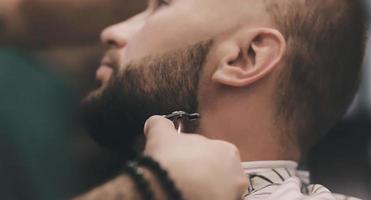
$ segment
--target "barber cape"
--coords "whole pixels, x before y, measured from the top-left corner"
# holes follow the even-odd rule
[[[259,161],[257,162],[248,162],[242,163],[244,170],[250,181],[249,191],[243,197],[244,200],[360,200],[360,199],[332,193],[326,188],[324,186],[315,184],[310,184],[309,176],[311,175],[306,171],[301,171],[297,169],[298,165],[296,162],[288,161]]]

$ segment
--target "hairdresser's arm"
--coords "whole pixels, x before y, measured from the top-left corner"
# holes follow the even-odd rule
[[[136,199],[140,200],[141,198],[140,194],[136,189],[132,180],[128,177],[124,175],[122,175],[101,186],[94,189],[86,194],[83,195],[74,199],[75,200],[114,200],[118,199],[129,200],[136,200]]]
[[[172,123],[168,120],[161,117],[154,117],[147,121],[145,130],[147,141],[145,153],[158,161],[168,171],[170,176],[175,182],[183,194],[184,199],[195,200],[213,199],[214,200],[239,200],[247,188],[247,179],[243,173],[240,163],[239,153],[235,147],[228,143],[220,141],[210,140],[198,135],[193,135],[177,134]],[[96,189],[84,196],[75,200],[118,199],[134,199],[139,197],[131,180],[127,176],[122,176],[101,187]],[[157,181],[148,170],[144,174],[150,182],[155,192],[158,199],[164,199],[165,194],[158,185]]]
[[[103,28],[109,25],[123,20],[137,12],[144,7],[145,0],[0,0],[0,45],[17,45],[37,47],[44,46],[81,43],[85,43],[98,40],[100,32]]]

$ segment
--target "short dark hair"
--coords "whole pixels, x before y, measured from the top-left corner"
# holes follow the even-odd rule
[[[284,61],[285,67],[280,76],[280,82],[278,86],[278,125],[284,123],[285,141],[294,142],[304,153],[322,137],[336,122],[342,118],[354,97],[359,85],[365,48],[366,40],[368,19],[366,7],[361,0],[266,0],[268,11],[286,39],[288,48]]]

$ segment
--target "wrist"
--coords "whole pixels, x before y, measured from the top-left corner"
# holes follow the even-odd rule
[[[139,168],[142,172],[144,177],[148,182],[152,191],[153,191],[154,195],[154,199],[158,200],[162,199],[166,199],[167,196],[165,190],[162,188],[160,183],[154,174],[148,169],[144,167],[139,167]]]
[[[141,199],[148,200],[155,200],[154,198],[154,194],[149,183],[145,178],[143,170],[140,168],[139,167],[137,162],[136,162],[130,161],[132,162],[128,162],[123,168],[122,171],[131,178],[135,185],[137,192],[141,195]]]
[[[148,169],[158,182],[161,187],[163,191],[165,191],[167,198],[170,199],[183,200],[183,196],[174,181],[169,175],[168,171],[165,170],[158,162],[147,156],[140,156],[137,161],[139,166],[141,166],[144,168]]]
[[[169,176],[167,171],[162,168],[158,162],[149,157],[145,156],[140,156],[134,161],[129,162],[123,167],[123,172],[130,177],[135,184],[137,192],[141,195],[142,199],[148,200],[163,199],[169,199],[184,200],[181,193],[176,186],[173,180]]]

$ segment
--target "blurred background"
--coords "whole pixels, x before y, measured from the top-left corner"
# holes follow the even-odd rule
[[[108,26],[124,20],[145,8],[145,0],[0,0],[0,162],[0,199],[33,199],[42,200],[67,199],[73,195],[80,194],[101,183],[117,171],[121,164],[116,157],[98,146],[91,140],[80,123],[79,106],[81,98],[94,86],[95,72],[100,63],[105,48],[100,42],[99,36],[101,31]]]
[[[313,182],[323,184],[331,190],[340,192],[344,194],[351,195],[364,199],[371,199],[371,67],[371,31],[369,31],[369,40],[364,64],[363,75],[363,80],[357,96],[344,119],[334,127],[323,141],[316,146],[310,154],[306,168],[311,169]],[[371,0],[365,0],[368,4],[368,8],[371,12]]]
[[[99,40],[100,31],[107,26],[124,20],[145,7],[145,0],[0,0],[0,175],[0,191],[1,199],[66,199],[73,195],[80,194],[101,183],[118,171],[121,164],[118,158],[95,144],[88,136],[79,122],[79,102],[89,89],[95,86],[94,78],[95,70],[99,65],[104,49]],[[311,170],[314,181],[326,185],[332,190],[371,200],[371,69],[371,41],[367,51],[364,67],[364,79],[358,95],[348,114],[311,153],[305,167]]]

